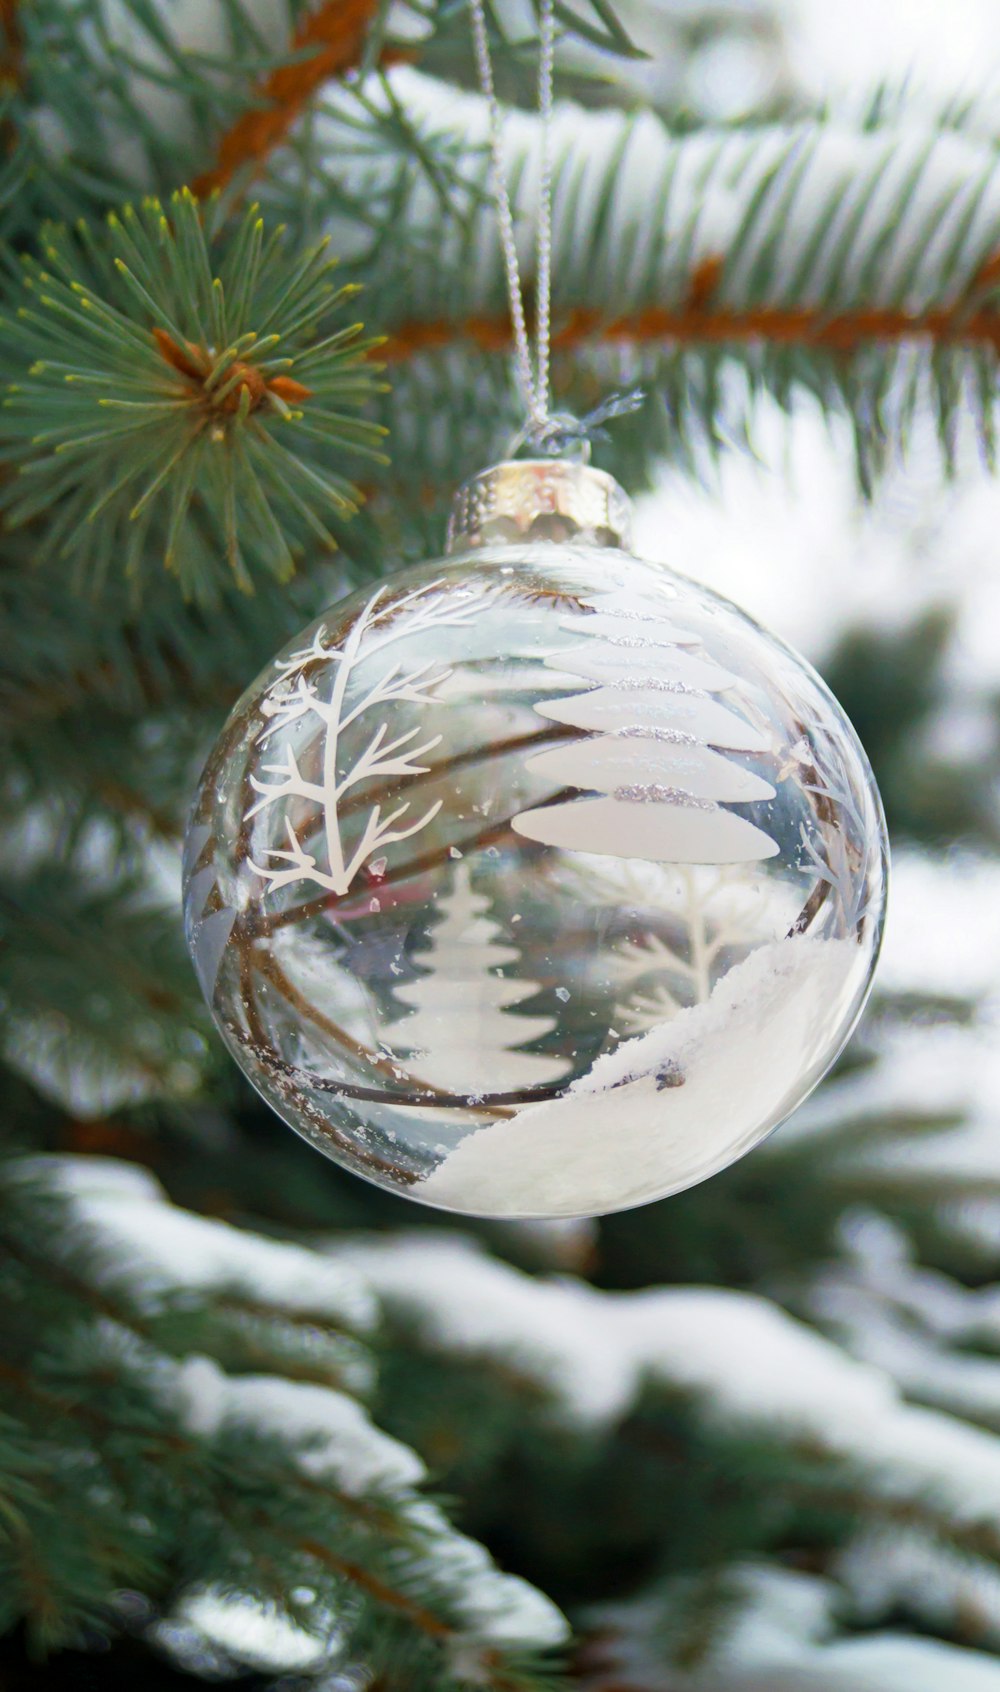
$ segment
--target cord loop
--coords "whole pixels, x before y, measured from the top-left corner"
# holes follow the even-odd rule
[[[538,106],[541,134],[541,146],[536,256],[536,344],[533,356],[528,332],[512,208],[506,178],[502,114],[495,87],[484,0],[469,0],[473,42],[479,82],[489,113],[493,194],[504,261],[506,286],[515,342],[515,368],[530,428],[546,431],[551,419],[551,286],[552,264],[552,130],[555,36],[555,0],[539,0],[540,53],[538,75]]]

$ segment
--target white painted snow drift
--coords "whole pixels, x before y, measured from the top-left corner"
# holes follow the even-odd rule
[[[717,1172],[749,1148],[794,1109],[823,1072],[849,1028],[855,1002],[863,986],[863,957],[854,942],[796,937],[761,946],[720,980],[708,999],[604,1055],[559,1098],[527,1107],[466,1137],[422,1183],[419,1195],[429,1203],[504,1216],[575,1216],[617,1210],[683,1189]]]

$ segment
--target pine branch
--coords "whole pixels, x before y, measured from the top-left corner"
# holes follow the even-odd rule
[[[635,1596],[605,1607],[594,1616],[594,1636],[582,1648],[579,1662],[589,1692],[650,1692],[654,1689],[711,1688],[713,1692],[782,1687],[783,1692],[853,1692],[923,1685],[950,1689],[988,1687],[996,1675],[995,1582],[947,1557],[911,1556],[909,1590],[894,1592],[890,1569],[906,1568],[905,1537],[897,1534],[871,1546],[871,1587],[861,1586],[856,1569],[819,1569],[812,1553],[785,1563],[723,1551],[708,1571],[662,1573]],[[904,1631],[901,1616],[918,1590],[924,1595],[913,1632]],[[948,1642],[927,1636],[927,1628],[946,1635]]]
[[[221,136],[226,165],[236,166],[235,148],[248,147],[248,158],[261,156],[278,140],[283,121],[290,125],[319,76],[330,74],[339,56],[343,72],[359,65],[369,15],[379,10],[376,1],[350,0],[348,7],[325,6],[311,24],[303,0],[275,6],[272,0],[209,0],[192,10],[132,0],[109,6],[105,0],[37,0],[19,11],[20,95],[13,121],[34,154],[33,202],[16,207],[21,228],[29,229],[39,216],[76,216],[82,206],[99,213],[140,187],[165,194],[206,169]],[[220,154],[212,175],[229,180]]]
[[[913,1407],[879,1368],[860,1363],[759,1296],[684,1286],[613,1293],[519,1275],[453,1235],[343,1246],[344,1259],[364,1271],[387,1305],[394,1340],[381,1403],[391,1429],[427,1454],[440,1450],[456,1468],[451,1476],[486,1509],[496,1476],[519,1475],[519,1529],[529,1546],[544,1536],[544,1517],[530,1518],[533,1500],[543,1513],[555,1492],[578,1534],[585,1535],[586,1498],[615,1485],[624,1558],[652,1537],[665,1557],[696,1568],[725,1554],[728,1532],[742,1552],[800,1543],[835,1545],[866,1520],[928,1530],[941,1543],[1000,1567],[1000,1444],[959,1417]],[[607,1556],[607,1520],[595,1524],[591,1555]],[[678,1512],[691,1511],[706,1524],[704,1538],[692,1522],[677,1535]],[[809,1189],[808,1176],[790,1188],[800,1208]],[[736,1490],[715,1490],[712,1478],[726,1474]],[[731,1335],[740,1333],[740,1363],[735,1367]],[[604,1366],[596,1376],[589,1364],[599,1352]],[[656,1464],[657,1484],[650,1489],[650,1461]]]
[[[872,344],[911,342],[944,347],[979,345],[1000,356],[1000,309],[993,304],[970,311],[967,300],[924,310],[861,308],[832,314],[820,307],[759,306],[740,310],[716,302],[725,260],[711,256],[692,274],[689,297],[677,307],[654,307],[618,317],[602,313],[598,308],[580,308],[567,313],[553,336],[553,351],[565,352],[595,344],[642,346],[667,342],[697,346],[745,344],[810,349],[853,355]],[[501,312],[494,317],[473,317],[456,324],[434,322],[405,324],[386,338],[379,355],[389,366],[461,341],[480,351],[508,355],[512,347],[509,325]],[[971,298],[995,291],[1000,270],[1000,254],[986,261],[968,285]]]
[[[288,151],[311,153],[308,114],[322,88],[343,99],[357,114],[369,101],[369,72],[424,53],[440,36],[459,36],[466,75],[472,71],[469,32],[461,9],[414,0],[391,6],[388,0],[285,0],[208,0],[194,8],[156,5],[147,0],[35,0],[17,13],[20,35],[19,93],[11,123],[32,156],[32,188],[12,210],[16,232],[28,235],[44,216],[72,219],[84,208],[97,215],[140,188],[167,195],[183,180],[216,187],[256,176],[278,148],[284,155],[273,186],[287,185]],[[576,0],[557,9],[566,32],[620,53],[632,50],[608,0]],[[299,193],[279,194],[293,227],[309,226],[310,214]],[[409,135],[404,146],[411,164],[419,160],[420,145]],[[523,42],[511,45],[511,56],[523,52]],[[354,210],[363,216],[363,195]]]
[[[322,1628],[322,1617],[336,1617],[342,1646],[374,1671],[393,1663],[420,1692],[450,1692],[464,1661],[493,1692],[540,1692],[550,1677],[527,1659],[531,1640],[542,1651],[562,1629],[558,1614],[543,1598],[493,1568],[484,1552],[455,1532],[435,1504],[419,1494],[420,1461],[378,1430],[344,1392],[288,1378],[287,1373],[249,1374],[247,1353],[232,1352],[233,1374],[218,1368],[219,1343],[233,1351],[219,1306],[235,1288],[287,1329],[288,1360],[314,1358],[317,1323],[366,1338],[374,1315],[356,1278],[321,1257],[179,1211],[140,1171],[71,1161],[7,1165],[0,1173],[0,1329],[0,1473],[5,1477],[0,1512],[1,1626],[24,1617],[37,1647],[73,1643],[89,1622],[114,1631],[113,1592],[125,1581],[163,1612],[182,1591],[216,1586],[296,1620],[296,1587],[309,1586],[318,1599],[298,1624]],[[512,1609],[520,1610],[521,1630],[507,1626]]]
[[[110,219],[106,237],[81,224],[74,234],[52,227],[43,234],[46,264],[24,259],[21,276],[32,301],[0,321],[11,365],[23,372],[9,390],[0,427],[8,462],[19,469],[2,494],[9,526],[35,522],[44,512],[50,556],[71,564],[81,579],[99,577],[116,554],[132,574],[158,555],[188,593],[205,592],[226,567],[247,587],[253,566],[287,577],[306,538],[330,550],[361,496],[329,463],[347,455],[378,458],[379,429],[355,414],[376,384],[357,325],[340,325],[342,305],[353,290],[335,287],[325,243],[290,263],[278,231],[268,239],[254,207],[234,229],[224,225],[214,201],[203,216],[186,190],[171,200],[169,218],[155,199]],[[202,537],[206,528],[217,544],[215,572]]]
[[[272,71],[260,86],[252,108],[239,116],[219,140],[214,164],[198,176],[193,185],[196,193],[204,196],[227,185],[237,173],[259,171],[268,155],[284,140],[310,100],[326,81],[359,67],[369,32],[382,7],[379,0],[326,0],[317,11],[301,20],[291,43],[290,62]],[[379,59],[384,66],[404,56],[398,49],[384,48]]]
[[[198,1031],[199,1008],[173,910],[153,903],[124,873],[111,888],[97,888],[74,864],[45,862],[31,873],[7,878],[8,886],[0,903],[0,990],[8,1007],[3,1047],[9,1063],[84,1115],[97,1113],[106,1099],[112,1107],[124,1098],[190,1094],[204,1056]],[[79,976],[79,957],[88,959],[85,982]]]
[[[806,124],[674,137],[654,117],[587,112],[562,108],[555,131],[555,371],[558,401],[584,410],[596,386],[637,382],[675,406],[707,440],[734,424],[719,374],[722,362],[743,367],[753,392],[770,389],[782,404],[800,386],[852,417],[861,455],[871,460],[883,444],[904,441],[917,398],[929,390],[947,457],[960,416],[972,414],[986,452],[991,451],[1000,332],[1000,169],[995,148],[972,135],[906,126],[846,132],[843,125]],[[472,191],[467,220],[447,226],[420,201],[420,239],[436,247],[435,263],[419,263],[408,250],[405,280],[387,253],[377,280],[380,322],[390,330],[383,354],[398,370],[419,369],[425,393],[453,386],[451,372],[476,355],[496,394],[506,385],[495,367],[509,345],[500,253],[488,206]],[[509,169],[529,286],[538,160],[536,122],[522,113],[509,124]],[[412,116],[441,136],[429,83],[409,72],[398,82]],[[478,102],[452,101],[448,133],[478,148],[485,132]],[[416,383],[396,376],[390,416],[413,404]],[[475,164],[470,190],[485,190],[485,176]]]
[[[239,592],[224,579],[210,614],[203,607],[179,604],[175,583],[165,575],[151,577],[144,583],[140,606],[133,585],[111,579],[85,595],[67,595],[64,566],[40,554],[39,537],[29,529],[7,539],[0,569],[0,642],[7,654],[0,690],[3,739],[27,741],[55,721],[92,712],[89,729],[117,732],[107,708],[123,708],[122,732],[131,733],[137,712],[160,713],[181,701],[190,721],[203,712],[206,736],[251,676],[334,595],[337,585],[303,574],[287,585],[263,577],[253,597]],[[216,615],[225,616],[226,641],[220,650]]]

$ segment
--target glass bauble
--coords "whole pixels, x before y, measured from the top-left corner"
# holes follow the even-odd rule
[[[805,1098],[843,1046],[869,989],[882,926],[886,865],[885,829],[870,766],[843,711],[808,665],[728,602],[627,550],[627,500],[610,477],[575,464],[501,465],[469,485],[457,504],[449,555],[340,601],[272,662],[236,706],[205,769],[189,835],[185,911],[193,960],[222,1036],[247,1076],[286,1122],[343,1166],[397,1193],[455,1212],[513,1217],[564,1217],[613,1211],[669,1195],[711,1175],[756,1144]]]

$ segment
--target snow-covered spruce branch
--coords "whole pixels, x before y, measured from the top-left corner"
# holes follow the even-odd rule
[[[200,1591],[202,1557],[224,1590],[241,1603],[245,1626],[275,1592],[275,1553],[285,1574],[277,1592],[305,1582],[318,1590],[317,1620],[344,1600],[371,1605],[382,1628],[397,1626],[410,1647],[424,1651],[430,1685],[453,1684],[448,1671],[462,1660],[476,1683],[501,1692],[530,1692],[541,1681],[518,1667],[521,1656],[562,1642],[567,1626],[553,1605],[524,1581],[501,1573],[481,1547],[454,1529],[435,1504],[420,1493],[425,1467],[415,1452],[374,1425],[359,1398],[372,1387],[371,1359],[365,1343],[376,1322],[375,1303],[362,1278],[347,1266],[288,1242],[269,1239],[175,1207],[146,1170],[105,1158],[24,1159],[19,1178],[62,1199],[56,1249],[24,1218],[34,1254],[24,1273],[51,1278],[50,1294],[72,1312],[76,1354],[60,1358],[75,1387],[66,1393],[41,1370],[13,1384],[3,1375],[5,1410],[24,1408],[11,1394],[22,1387],[34,1414],[45,1405],[50,1459],[57,1473],[68,1451],[96,1477],[93,1512],[150,1509],[148,1453],[163,1441],[152,1484],[199,1490],[201,1543],[194,1559],[185,1555],[176,1536],[186,1533],[185,1517],[161,1508],[147,1541],[144,1568],[163,1554],[170,1569],[164,1590],[183,1599]],[[241,1349],[238,1330],[218,1323],[219,1303],[236,1296],[269,1315],[286,1340],[262,1354],[256,1329]],[[329,1325],[356,1344],[355,1364],[336,1382],[320,1379],[318,1342]],[[188,1347],[180,1348],[169,1322],[161,1349],[157,1321],[183,1299]],[[321,1626],[314,1641],[319,1662],[330,1646]],[[126,1572],[112,1564],[108,1580],[117,1585]]]
[[[342,1247],[336,1255],[362,1272],[389,1309],[442,1365],[476,1356],[540,1389],[554,1415],[571,1429],[607,1432],[624,1420],[644,1393],[691,1394],[708,1434],[774,1438],[810,1457],[805,1487],[828,1499],[838,1497],[867,1519],[923,1523],[949,1544],[973,1546],[995,1566],[1000,1560],[1000,1440],[954,1416],[906,1403],[888,1372],[858,1361],[760,1296],[708,1288],[650,1288],[633,1298],[606,1294],[583,1284],[530,1278],[491,1259],[468,1240],[425,1234],[417,1241]]]
[[[913,123],[867,131],[832,121],[673,136],[653,115],[586,111],[566,103],[557,112],[555,135],[555,347],[636,346],[754,347],[800,355],[803,349],[833,365],[860,359],[854,380],[880,393],[898,367],[899,349],[916,343],[981,349],[993,366],[1000,343],[1000,161],[993,145],[975,136]],[[396,361],[465,341],[492,352],[508,346],[499,247],[486,199],[464,222],[443,212],[418,184],[406,222],[423,233],[434,260],[414,267],[407,242],[405,274],[389,275],[381,292],[382,320],[392,332],[383,356]],[[394,91],[437,146],[458,134],[469,150],[485,141],[485,115],[478,99],[447,93],[416,72],[393,72]],[[506,132],[523,266],[530,275],[539,179],[538,129],[534,117],[512,111]],[[333,109],[319,123],[320,147],[337,146],[338,120]],[[994,403],[983,385],[982,408]]]
[[[674,1692],[816,1692],[956,1692],[993,1692],[998,1683],[996,1657],[983,1650],[902,1632],[893,1607],[885,1606],[892,1619],[884,1629],[871,1627],[885,1613],[869,1602],[849,1605],[843,1586],[829,1577],[742,1559],[714,1569],[706,1576],[672,1576],[643,1590],[637,1598],[596,1608],[589,1617],[601,1641],[598,1660],[583,1680],[583,1692],[617,1692],[624,1686]],[[989,1633],[987,1593],[970,1579],[961,1603],[938,1602],[936,1621],[946,1615],[957,1640]],[[884,1588],[883,1564],[872,1567],[868,1593]],[[939,1585],[954,1573],[942,1556],[937,1571]],[[675,1648],[687,1635],[694,1647],[689,1658]],[[880,1545],[883,1559],[893,1555],[898,1539]],[[669,1668],[665,1664],[666,1641],[673,1646]],[[870,1625],[857,1629],[858,1609]]]
[[[473,595],[461,603],[436,601],[433,596],[437,583],[431,583],[384,605],[385,589],[377,590],[350,629],[340,649],[327,646],[321,627],[309,645],[277,665],[278,677],[264,706],[266,725],[259,738],[262,743],[311,714],[323,725],[322,781],[312,782],[301,775],[293,746],[286,747],[284,762],[263,767],[277,779],[269,783],[251,775],[250,784],[260,797],[247,813],[247,821],[283,799],[301,799],[320,807],[328,866],[323,869],[289,817],[284,818],[288,848],[268,848],[268,857],[288,867],[249,865],[274,890],[305,880],[337,895],[345,894],[362,867],[383,846],[403,841],[422,831],[437,814],[443,801],[436,800],[414,820],[405,800],[384,815],[380,802],[372,804],[357,841],[347,849],[341,831],[340,802],[350,789],[369,779],[424,775],[430,766],[418,761],[440,744],[440,734],[422,740],[417,726],[391,738],[388,724],[383,720],[343,773],[339,772],[343,733],[371,709],[401,701],[420,706],[433,703],[436,688],[452,673],[430,661],[409,669],[399,664],[389,665],[349,707],[346,700],[356,670],[404,635],[408,637],[433,627],[465,627],[479,602]],[[311,672],[320,666],[334,678],[327,698]]]

